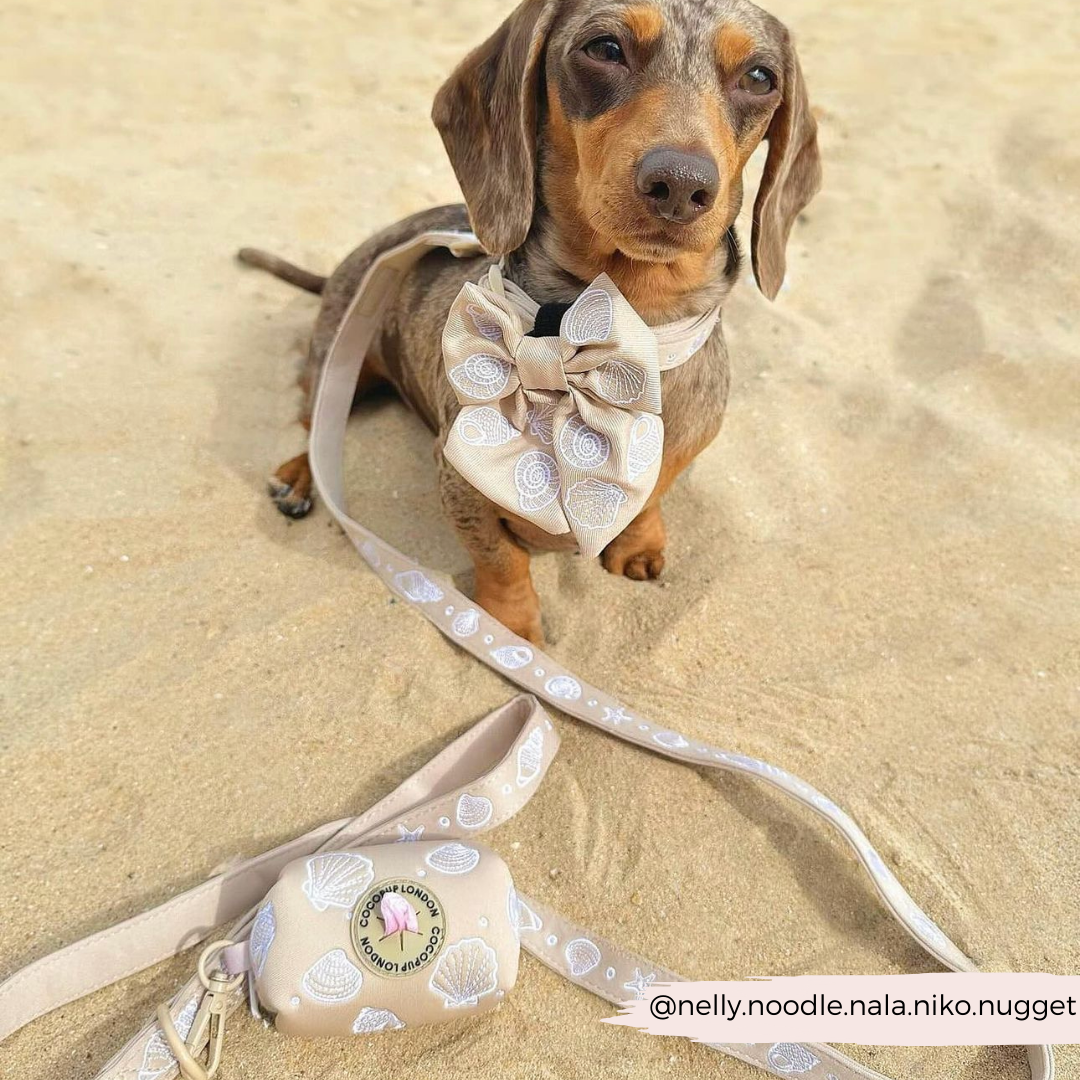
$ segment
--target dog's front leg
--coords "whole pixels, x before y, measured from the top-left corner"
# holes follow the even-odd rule
[[[609,572],[636,580],[645,580],[658,578],[664,567],[664,549],[666,545],[666,532],[658,498],[648,506],[604,549],[601,555],[602,564]]]
[[[539,645],[543,644],[539,598],[530,579],[530,555],[514,538],[500,519],[498,507],[478,492],[450,465],[440,458],[440,494],[444,511],[473,560],[475,572],[474,597],[477,603],[515,633]]]

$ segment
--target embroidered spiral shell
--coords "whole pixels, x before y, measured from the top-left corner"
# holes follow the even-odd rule
[[[689,743],[680,733],[669,731],[656,732],[653,736],[653,740],[661,746],[671,749],[681,749],[689,746]]]
[[[597,392],[608,402],[619,405],[633,404],[641,399],[646,385],[646,373],[637,366],[618,360],[609,360],[595,369]]]
[[[566,498],[566,511],[575,522],[584,529],[592,530],[609,528],[614,523],[619,510],[628,498],[626,492],[617,485],[592,478],[574,484],[570,488]]]
[[[256,978],[261,975],[271,945],[274,939],[276,931],[276,919],[272,901],[267,901],[259,911],[253,923],[249,939],[249,949],[252,971]]]
[[[573,466],[584,470],[596,468],[606,462],[610,454],[611,444],[606,435],[593,429],[579,416],[572,416],[562,427],[559,437],[559,450],[565,459]]]
[[[497,409],[487,406],[480,406],[464,410],[460,413],[456,422],[458,435],[466,444],[474,446],[500,447],[522,435]]]
[[[456,817],[459,825],[465,828],[478,828],[486,824],[491,818],[493,814],[493,803],[486,796],[474,796],[464,792],[459,798],[456,809]]]
[[[500,341],[503,336],[501,326],[493,316],[477,305],[469,304],[466,309],[478,333],[490,341]]]
[[[449,370],[448,377],[452,383],[465,397],[483,401],[497,397],[504,391],[509,381],[511,370],[511,364],[500,357],[488,354],[474,354],[460,364]]]
[[[561,331],[563,337],[568,341],[578,346],[590,343],[598,343],[606,341],[610,335],[613,325],[613,307],[610,295],[602,288],[590,288],[580,295],[565,315]]]
[[[575,700],[581,697],[582,690],[581,685],[573,677],[566,675],[560,675],[550,678],[545,685],[545,688],[552,696],[566,700]]]
[[[526,414],[526,420],[530,433],[546,445],[552,445],[554,441],[553,423],[556,410],[554,405],[548,404],[534,405]]]
[[[418,570],[409,570],[397,574],[394,579],[397,586],[404,595],[415,602],[432,602],[442,599],[444,595],[443,590]]]
[[[469,873],[478,865],[481,856],[478,850],[460,843],[454,842],[439,846],[431,852],[424,858],[427,865],[441,873],[452,875],[459,875]]]
[[[525,646],[508,645],[499,647],[491,652],[491,656],[503,667],[509,670],[515,670],[525,666],[533,659],[533,651]]]
[[[519,505],[523,512],[532,513],[544,508],[554,501],[559,493],[559,473],[555,459],[542,451],[532,450],[521,455],[515,466],[514,479],[519,498]]]
[[[570,973],[573,977],[581,977],[594,969],[600,963],[601,953],[598,947],[590,940],[586,938],[578,938],[568,942],[564,953]]]
[[[390,1030],[399,1030],[404,1029],[406,1025],[392,1011],[380,1008],[364,1007],[354,1020],[352,1027],[353,1033],[359,1035],[378,1033]]]
[[[317,911],[325,911],[329,907],[351,909],[374,878],[372,862],[364,856],[354,853],[339,852],[314,856],[307,861],[307,877],[301,887]]]
[[[631,429],[627,454],[627,466],[629,479],[633,480],[648,470],[662,452],[663,439],[661,426],[656,417],[650,414],[642,414],[637,419]]]
[[[469,637],[479,629],[479,615],[476,610],[470,608],[457,614],[451,624],[454,634],[460,637]]]
[[[332,950],[316,961],[302,977],[301,985],[306,994],[316,1000],[324,1003],[335,1004],[350,1000],[360,991],[363,981],[362,973],[349,959],[343,949]]]
[[[786,1043],[776,1043],[770,1049],[767,1056],[768,1064],[779,1073],[786,1074],[798,1074],[810,1072],[821,1060],[804,1047],[798,1044]]]
[[[541,728],[535,728],[518,749],[517,758],[517,786],[525,786],[535,778],[540,771],[543,759],[543,732]]]
[[[507,899],[508,915],[511,925],[518,935],[524,932],[535,932],[542,929],[542,920],[519,896],[512,885],[509,890]]]
[[[480,938],[467,938],[444,949],[429,983],[431,989],[443,997],[445,1006],[449,1008],[459,1008],[477,1005],[480,998],[494,991],[497,987],[497,964],[495,951]]]

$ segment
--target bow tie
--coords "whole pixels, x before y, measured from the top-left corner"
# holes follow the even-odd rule
[[[636,313],[607,275],[599,275],[562,316],[558,337],[527,337],[521,317],[536,306],[494,270],[483,284],[466,283],[451,308],[442,340],[446,373],[462,406],[442,449],[447,460],[488,499],[552,534],[573,533],[584,556],[596,555],[638,515],[652,492],[659,473],[663,447],[658,336]],[[697,350],[716,324],[716,313],[690,324],[698,330],[683,360]]]

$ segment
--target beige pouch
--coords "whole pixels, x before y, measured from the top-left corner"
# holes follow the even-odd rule
[[[285,1033],[306,1036],[339,1036],[397,1030],[483,1013],[497,1005],[516,982],[520,944],[511,915],[515,898],[509,869],[497,853],[478,843],[420,841],[388,844],[318,854],[287,865],[256,916],[249,942],[251,970],[260,1004],[276,1017],[276,1026]]]

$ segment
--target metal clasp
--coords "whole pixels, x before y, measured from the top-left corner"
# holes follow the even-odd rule
[[[212,1080],[220,1065],[223,1050],[226,1018],[230,995],[239,987],[245,977],[245,973],[230,975],[219,967],[207,974],[207,964],[210,958],[235,943],[228,940],[219,940],[206,947],[201,954],[198,963],[198,978],[206,990],[186,1038],[180,1037],[166,1004],[158,1007],[157,1018],[184,1080]],[[205,1043],[207,1049],[205,1066],[195,1057]]]

